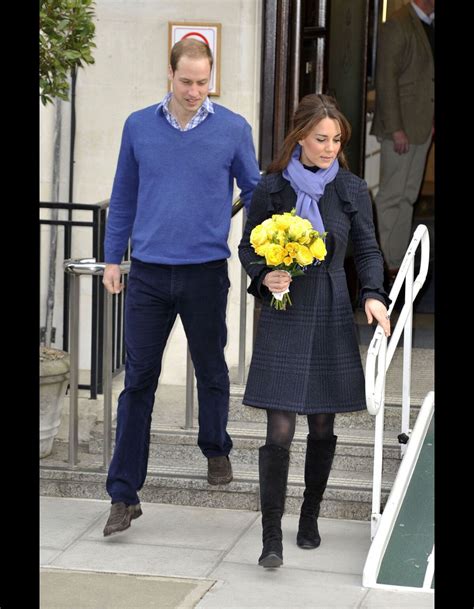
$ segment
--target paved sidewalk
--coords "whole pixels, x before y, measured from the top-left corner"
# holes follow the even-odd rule
[[[244,609],[381,609],[427,609],[433,607],[433,595],[429,593],[367,589],[362,587],[362,572],[370,541],[369,522],[328,519],[320,519],[322,546],[315,551],[302,551],[295,544],[298,516],[285,515],[283,519],[284,541],[284,565],[279,569],[263,569],[256,564],[261,548],[260,512],[146,503],[142,503],[143,517],[133,521],[130,530],[104,539],[102,532],[109,510],[110,502],[86,499],[41,497],[41,609]]]

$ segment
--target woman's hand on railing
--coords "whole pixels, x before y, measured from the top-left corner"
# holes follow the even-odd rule
[[[376,299],[372,298],[367,298],[365,302],[365,311],[367,319],[369,325],[375,320],[380,324],[383,330],[386,337],[390,336],[391,331],[389,318],[387,315],[387,309],[385,305],[380,301]]]
[[[119,294],[122,290],[124,286],[121,282],[121,270],[119,264],[106,264],[104,271],[103,278],[103,284],[109,293],[114,294]]]

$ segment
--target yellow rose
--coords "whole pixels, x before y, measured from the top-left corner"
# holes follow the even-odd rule
[[[285,248],[287,256],[288,256],[294,259],[295,258],[300,246],[299,245],[298,243],[294,242],[290,242],[286,244]]]
[[[271,231],[275,230],[275,228],[274,223],[272,218],[269,218],[262,222],[261,226],[263,226],[267,231]]]
[[[261,245],[267,241],[267,232],[265,228],[261,225],[257,225],[251,232],[250,237],[250,242],[254,248]]]
[[[311,238],[310,233],[309,231],[305,231],[298,240],[299,243],[302,244],[307,245],[311,242]]]
[[[311,240],[310,234],[313,229],[310,221],[296,216],[294,219],[294,224],[290,228],[289,233],[290,237],[301,244],[308,244]]]
[[[265,252],[270,245],[271,244],[267,241],[261,245],[257,247],[255,247],[255,251],[257,255],[261,256],[265,256]]]
[[[284,247],[287,241],[287,238],[284,230],[278,230],[274,235],[275,242]]]
[[[293,221],[293,216],[289,213],[282,214],[276,214],[271,217],[277,229],[283,231],[288,229],[294,220]]]
[[[294,261],[296,257],[298,250],[300,246],[297,242],[288,242],[285,246],[285,251],[286,255],[283,261],[283,263],[287,266],[291,265]]]
[[[313,259],[313,255],[310,250],[309,248],[304,245],[300,245],[300,246],[296,255],[296,259],[299,265],[304,266],[306,266],[312,263]]]
[[[260,225],[266,230],[268,240],[271,241],[273,238],[277,230],[275,225],[272,219],[270,218],[266,220]]]
[[[271,266],[275,266],[281,264],[284,258],[286,253],[284,248],[277,244],[269,244],[265,252],[265,257],[267,265]]]
[[[293,241],[299,241],[301,237],[305,234],[306,230],[304,226],[301,221],[295,220],[289,228],[288,232],[289,238]]]
[[[312,254],[316,259],[320,260],[324,260],[326,256],[327,252],[325,244],[322,239],[318,237],[309,247]]]

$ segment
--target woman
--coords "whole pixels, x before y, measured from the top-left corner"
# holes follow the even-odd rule
[[[334,434],[335,413],[356,411],[366,409],[364,377],[343,264],[350,237],[360,284],[360,296],[369,325],[375,320],[381,324],[386,335],[391,333],[386,307],[391,302],[383,289],[383,259],[376,240],[371,204],[366,183],[348,170],[343,151],[350,137],[351,127],[330,96],[311,94],[302,99],[294,115],[293,127],[284,141],[281,153],[271,164],[254,192],[243,237],[239,247],[239,257],[251,279],[249,292],[264,301],[243,401],[245,405],[267,409],[267,442],[259,450],[259,472],[263,535],[263,550],[258,564],[265,567],[277,567],[283,564],[281,520],[284,508],[289,462],[289,451],[294,434],[297,414],[307,415],[308,431],[305,464],[305,488],[296,545],[306,549],[317,548],[321,542],[317,521],[320,505],[332,464],[337,438]],[[308,267],[304,275],[291,279],[288,273],[255,263],[262,260],[255,253],[249,241],[251,229],[273,215],[289,211],[296,206],[296,214],[309,219],[316,230],[327,231],[326,243],[327,255],[321,265]],[[272,293],[285,291],[289,286],[293,305],[282,311],[269,306]]]

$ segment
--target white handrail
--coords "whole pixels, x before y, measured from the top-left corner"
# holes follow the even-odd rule
[[[431,590],[431,588],[434,572],[435,550],[434,544],[433,548],[427,560],[427,567],[423,583],[423,589],[427,590]]]
[[[363,573],[363,587],[383,587],[376,583],[381,564],[402,503],[408,487],[434,412],[434,392],[430,391],[425,398],[415,424],[406,453],[401,463],[377,530],[368,553]],[[423,584],[423,589],[428,590],[430,589],[434,568],[434,549],[427,561],[426,575]],[[425,583],[429,580],[429,584]]]
[[[428,272],[429,262],[429,234],[426,225],[418,225],[406,253],[389,295],[392,301],[388,309],[388,315],[392,313],[395,303],[404,281],[407,277],[406,291],[411,292],[411,298],[405,298],[405,303],[401,311],[395,327],[392,332],[386,353],[385,374],[389,367],[401,335],[412,314],[413,302],[424,283]],[[387,341],[380,323],[376,329],[368,350],[366,367],[365,380],[367,407],[370,414],[377,415],[382,403],[384,382],[380,376],[384,374],[383,367],[379,363],[379,374],[375,377],[375,365],[382,343],[387,347]],[[412,277],[408,277],[409,271],[414,269],[414,258],[416,250],[421,242],[421,255],[420,270],[414,282]]]
[[[402,392],[402,416],[401,433],[409,436],[412,334],[413,302],[424,283],[428,272],[429,262],[429,234],[426,225],[419,225],[415,231],[389,295],[392,301],[388,309],[388,315],[391,314],[403,283],[405,283],[405,301],[388,345],[386,337],[380,324],[378,324],[368,349],[365,373],[365,385],[367,408],[370,414],[376,416],[375,427],[373,481],[371,525],[371,538],[375,535],[380,517],[383,458],[383,442],[385,387],[386,374],[403,331],[404,334],[403,369]],[[421,243],[420,271],[414,281],[414,273],[415,253]],[[406,448],[406,444],[401,444],[402,457]]]

